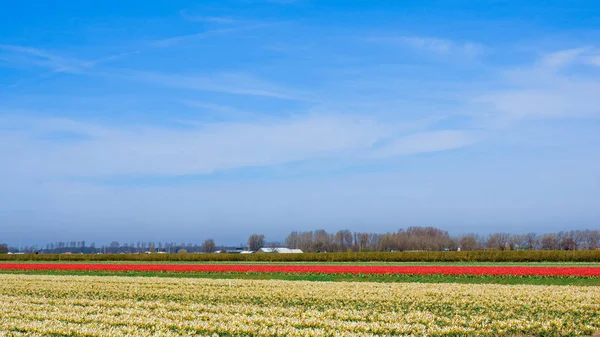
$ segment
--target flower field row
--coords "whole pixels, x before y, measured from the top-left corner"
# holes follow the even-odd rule
[[[600,328],[600,287],[551,286],[462,285],[458,284],[317,282],[266,280],[241,280],[128,277],[64,276],[0,274],[0,336],[216,336],[422,336],[575,336],[590,335]]]
[[[577,277],[600,277],[600,267],[536,267],[514,266],[358,266],[318,265],[220,265],[216,264],[204,265],[145,264],[59,264],[25,263],[21,264],[7,263],[0,265],[0,270],[49,270],[72,271],[130,271],[153,272],[223,272],[290,273],[313,274],[392,274],[415,275],[471,275],[478,276],[482,275],[491,276],[539,276],[562,277],[570,276]]]

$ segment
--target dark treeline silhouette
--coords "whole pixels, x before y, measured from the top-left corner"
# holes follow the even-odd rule
[[[577,230],[540,234],[533,233],[523,234],[495,233],[488,235],[468,234],[452,236],[446,231],[432,227],[411,227],[390,233],[353,232],[344,229],[331,234],[322,229],[313,231],[293,232],[288,235],[283,243],[264,241],[264,234],[253,234],[248,240],[248,246],[243,248],[253,250],[263,247],[272,247],[283,246],[300,249],[305,252],[344,252],[349,251],[360,252],[427,251],[442,251],[509,250],[594,250],[600,248],[600,230]],[[84,241],[53,242],[41,247],[36,246],[10,247],[0,244],[0,253],[10,251],[15,252],[53,254],[95,254],[100,253],[109,254],[132,253],[175,253],[179,252],[196,253],[202,252],[209,253],[218,249],[231,248],[216,245],[214,240],[208,239],[201,244],[166,242],[153,242],[141,241],[126,243],[114,241],[107,245],[96,246],[93,242],[88,244]]]
[[[210,239],[201,244],[166,242],[159,242],[141,241],[126,243],[120,243],[117,241],[113,241],[106,245],[97,246],[94,242],[88,244],[84,241],[61,241],[49,243],[44,246],[24,246],[19,249],[18,247],[10,247],[10,252],[21,252],[29,254],[41,253],[44,254],[63,254],[67,253],[76,254],[110,254],[151,253],[176,253],[181,251],[185,251],[189,253],[204,252],[213,252],[215,248],[214,240]]]

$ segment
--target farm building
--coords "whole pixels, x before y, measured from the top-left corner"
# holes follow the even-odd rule
[[[261,253],[277,253],[284,254],[299,253],[303,253],[303,251],[299,249],[292,249],[281,247],[279,248],[261,248],[256,252]]]
[[[235,249],[228,249],[218,250],[213,253],[221,254],[219,253],[238,254],[251,254],[255,251],[245,250],[241,248],[237,248]]]

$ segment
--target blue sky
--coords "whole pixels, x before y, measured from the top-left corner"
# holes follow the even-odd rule
[[[146,240],[200,242],[209,237],[226,244],[243,243],[251,232],[263,232],[269,240],[280,240],[292,230],[344,229],[385,232],[413,225],[434,225],[454,233],[506,231],[515,232],[600,228],[600,4],[594,1],[319,1],[306,0],[108,1],[4,1],[0,20],[0,241],[34,243],[57,240],[120,241]]]

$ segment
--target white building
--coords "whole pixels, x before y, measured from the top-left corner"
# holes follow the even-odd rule
[[[299,253],[303,253],[303,251],[299,249],[292,249],[281,247],[277,248],[260,248],[257,253],[277,253],[284,254]]]

